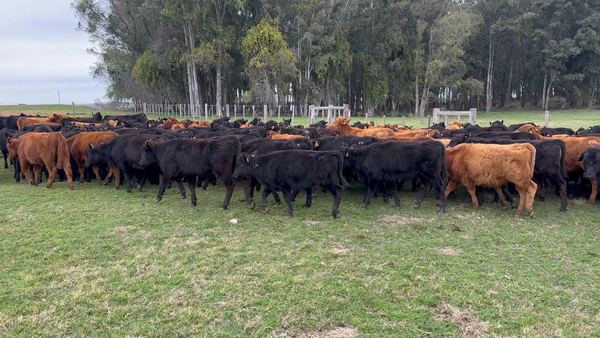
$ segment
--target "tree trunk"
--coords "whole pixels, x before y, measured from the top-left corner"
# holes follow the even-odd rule
[[[216,104],[217,116],[221,118],[222,111],[221,106],[222,108],[222,66],[223,54],[222,47],[219,43],[218,50],[218,56],[216,68]]]
[[[513,74],[514,62],[515,58],[513,56],[511,59],[509,76],[507,92],[505,98],[505,106],[509,108],[510,109],[511,108],[512,94],[512,82]]]
[[[544,110],[546,111],[548,110],[549,100],[550,90],[555,79],[551,74],[550,81],[548,84],[548,86],[545,93],[545,99]]]
[[[415,117],[419,116],[419,110],[420,112],[419,103],[419,73],[417,68],[415,79],[415,104],[414,115]]]
[[[545,74],[544,77],[543,87],[542,94],[542,107],[544,110],[548,110],[546,108],[546,94],[547,78],[547,74]]]
[[[196,67],[195,63],[189,57],[186,63],[187,65],[188,85],[190,104],[190,111],[193,116],[199,116],[199,112],[196,108],[200,103],[200,97],[198,89],[198,83]],[[191,54],[195,48],[195,38],[193,32],[192,23],[189,19],[184,21],[183,27],[186,44],[188,48],[189,53]]]
[[[493,78],[493,61],[494,49],[492,41],[492,31],[490,26],[489,41],[488,67],[487,74],[486,97],[486,112],[488,113],[492,110],[493,90],[492,84]]]

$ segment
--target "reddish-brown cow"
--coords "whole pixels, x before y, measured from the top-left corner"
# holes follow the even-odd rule
[[[80,175],[80,182],[83,183],[84,179],[85,168],[84,164],[87,159],[87,152],[90,144],[95,146],[103,142],[109,142],[118,136],[118,134],[111,132],[88,132],[78,134],[68,139],[67,140],[67,144],[71,154],[77,164]],[[120,178],[120,169],[109,164],[108,163],[110,170],[104,182],[105,186],[113,174],[115,177],[115,185],[118,186]],[[101,182],[99,172],[99,166],[96,165],[91,167],[96,177],[97,182],[100,186]]]
[[[461,144],[454,147],[446,149],[446,162],[450,180],[445,193],[446,197],[462,183],[466,186],[471,196],[474,208],[477,209],[479,205],[475,190],[477,186],[495,189],[504,208],[506,204],[501,187],[509,183],[514,183],[521,199],[515,216],[520,217],[524,207],[533,218],[534,212],[532,206],[537,188],[537,184],[532,181],[535,162],[536,149],[530,144],[495,145],[489,144]]]
[[[326,128],[333,131],[339,135],[353,135],[362,137],[366,136],[377,137],[379,138],[384,137],[390,137],[394,136],[394,132],[390,129],[386,128],[377,128],[361,129],[350,126],[349,122],[351,121],[351,118],[344,118],[343,116],[339,116],[333,123]]]
[[[566,147],[565,162],[565,169],[569,175],[577,177],[582,175],[585,170],[583,162],[578,161],[579,157],[586,149],[600,145],[600,137],[589,136],[585,137],[576,137],[570,136],[566,137],[562,135],[556,135],[558,139],[564,142]],[[543,137],[540,132],[543,127],[536,127],[530,124],[525,124],[517,130],[533,133],[538,140],[554,139],[551,137]],[[593,178],[587,178],[591,181],[592,191],[588,203],[590,204],[594,204],[598,193],[598,186],[597,181]]]
[[[66,140],[61,133],[30,133],[23,135],[18,139],[13,139],[7,136],[7,147],[9,151],[11,160],[19,159],[22,170],[30,184],[37,185],[39,181],[42,166],[46,166],[49,176],[46,188],[50,188],[56,176],[58,169],[63,169],[67,177],[70,191],[74,189],[70,161],[69,151],[67,145]],[[34,174],[34,178],[30,179],[29,167],[33,165]]]
[[[40,118],[22,117],[17,120],[17,124],[18,130],[22,130],[23,128],[28,126],[42,124],[57,125],[61,125],[63,120],[65,116],[58,114],[54,114],[50,117],[46,118]]]

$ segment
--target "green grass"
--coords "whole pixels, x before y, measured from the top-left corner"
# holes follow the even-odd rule
[[[147,185],[142,192],[115,191],[113,187],[76,183],[76,190],[68,191],[66,182],[56,182],[50,190],[13,182],[11,170],[0,169],[0,318],[0,337],[173,337],[267,337],[319,332],[342,326],[357,328],[361,337],[475,337],[469,328],[489,337],[600,337],[600,250],[597,242],[599,206],[588,206],[583,199],[570,200],[566,215],[558,215],[560,201],[554,196],[534,203],[535,218],[514,219],[514,210],[501,211],[499,205],[487,202],[479,211],[472,211],[470,199],[463,186],[457,190],[457,196],[449,199],[447,213],[439,216],[431,193],[419,209],[412,208],[417,195],[405,189],[401,192],[402,208],[398,211],[376,198],[366,212],[359,207],[363,189],[358,181],[343,196],[340,219],[330,220],[332,196],[321,192],[310,209],[303,209],[304,193],[298,198],[294,218],[287,218],[285,205],[273,206],[268,214],[239,201],[243,196],[241,186],[236,188],[229,211],[219,211],[226,189],[220,184],[198,192],[198,207],[189,207],[189,199],[181,200],[175,188],[167,191],[161,203],[154,203],[157,186]],[[453,322],[448,309],[456,309],[467,313]],[[234,225],[229,222],[234,217],[240,222]]]
[[[3,115],[7,115],[11,113],[38,113],[41,115],[45,115],[51,113],[73,113],[72,105],[62,105],[54,104],[52,105],[3,105],[0,107]],[[86,106],[80,105],[75,105],[75,113],[94,113],[98,111],[98,109]]]

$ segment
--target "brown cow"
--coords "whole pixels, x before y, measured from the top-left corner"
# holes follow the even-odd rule
[[[364,136],[379,137],[377,138],[386,137],[390,137],[394,136],[394,132],[390,129],[386,128],[377,128],[361,129],[350,126],[349,122],[351,121],[351,118],[344,118],[343,116],[339,116],[333,123],[326,128],[333,131],[339,135],[352,135],[364,137]]]
[[[46,188],[50,188],[56,176],[58,169],[63,169],[67,177],[70,191],[74,189],[71,169],[69,152],[66,140],[61,133],[30,133],[22,135],[19,139],[13,139],[7,136],[7,145],[10,155],[10,159],[14,161],[18,158],[23,172],[29,183],[37,186],[40,179],[40,175],[42,166],[46,166],[49,176]],[[34,176],[33,180],[30,178],[29,167],[33,165]]]
[[[536,150],[531,144],[496,145],[488,144],[461,144],[454,147],[446,149],[446,162],[450,180],[445,193],[446,197],[461,184],[465,185],[471,196],[474,208],[478,209],[479,205],[476,195],[476,186],[495,189],[499,197],[503,208],[507,207],[501,187],[511,182],[515,184],[520,197],[519,205],[515,217],[521,217],[524,206],[533,218],[534,212],[532,206],[537,188],[537,184],[532,181],[535,162]]]
[[[179,121],[176,119],[172,117],[168,117],[166,121],[164,123],[160,124],[159,123],[159,127],[163,127],[170,128],[174,125],[177,124],[179,124]]]
[[[566,148],[565,161],[565,168],[570,177],[578,177],[582,175],[585,170],[583,162],[578,161],[581,154],[588,148],[600,145],[600,137],[591,136],[583,137],[577,137],[571,136],[565,137],[562,135],[555,135],[554,138],[558,138],[565,143]],[[525,124],[517,130],[533,133],[538,140],[554,139],[551,137],[544,137],[539,133],[543,127],[536,127],[530,124]],[[590,204],[594,204],[598,193],[598,186],[597,181],[593,178],[586,178],[591,182],[592,190],[588,203]]]
[[[60,114],[54,114],[50,117],[46,118],[42,118],[22,117],[17,120],[17,124],[18,130],[22,130],[24,127],[41,124],[55,125],[62,126],[62,120],[66,117]]]
[[[280,130],[276,132],[274,131],[271,130],[267,131],[267,138],[274,139],[286,139],[303,138],[303,136],[301,135],[285,134],[281,134],[281,130]]]
[[[85,168],[84,164],[87,159],[87,152],[90,144],[95,146],[103,142],[109,142],[118,136],[118,134],[113,132],[89,132],[78,134],[68,139],[67,142],[71,155],[77,164],[80,175],[80,183],[84,183],[84,178]],[[108,163],[110,170],[104,182],[105,186],[109,181],[113,174],[116,180],[115,183],[117,186],[120,179],[120,169],[109,164]],[[91,167],[96,177],[97,182],[100,186],[101,182],[99,172],[99,166],[96,165]]]
[[[394,136],[397,137],[421,137],[428,136],[432,137],[435,135],[441,135],[439,130],[431,129],[416,129],[414,130],[407,130],[396,132],[394,132]]]
[[[435,140],[431,137],[427,136],[404,137],[399,137],[395,136],[393,137],[382,137],[381,140],[385,142],[391,141],[410,142],[417,142],[422,141]]]

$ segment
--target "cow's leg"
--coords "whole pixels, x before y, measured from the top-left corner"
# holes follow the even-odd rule
[[[377,190],[377,187],[378,185],[376,181],[370,180],[368,186],[367,190],[367,194],[365,202],[363,206],[364,209],[366,210],[370,204],[370,203],[375,191]]]
[[[36,186],[38,185],[41,178],[41,174],[42,168],[40,165],[34,165],[33,168],[34,176],[33,185]],[[29,171],[28,169],[27,172]]]
[[[546,179],[543,177],[534,177],[534,181],[538,184],[537,194],[538,192],[539,194],[540,201],[544,202],[545,201],[546,191]]]
[[[561,206],[559,212],[559,213],[563,213],[566,211],[567,205],[567,184],[564,178],[559,175],[555,175],[551,177],[549,177],[550,182],[554,185],[561,199]]]
[[[420,207],[421,204],[426,195],[427,195],[432,188],[433,187],[432,184],[428,183],[429,184],[424,184],[423,188],[420,194],[417,199],[416,204],[415,202],[415,207]]]
[[[55,166],[51,165],[48,165],[47,168],[49,175],[48,180],[46,185],[46,189],[52,188],[51,187],[55,179],[58,172],[58,170]]]
[[[165,173],[163,173],[163,175],[157,195],[156,201],[157,203],[161,201],[167,186],[171,183],[170,175],[168,175]],[[128,183],[129,184],[130,180]]]
[[[476,194],[476,185],[471,182],[463,182],[468,191],[471,196],[472,200],[473,207],[476,211],[479,207],[479,205],[478,200]]]
[[[7,162],[8,156],[8,152],[6,151],[2,151],[3,156],[4,160],[4,168],[7,169],[8,167],[8,160]]]
[[[340,188],[330,188],[332,189],[327,189],[333,194],[334,198],[334,201],[332,213],[332,218],[339,218],[340,213],[339,210],[339,206],[343,194],[343,190]]]
[[[224,183],[226,187],[226,195],[224,201],[222,205],[221,210],[227,210],[228,207],[235,187],[235,181],[231,179],[226,179],[224,180],[221,176],[221,179]]]
[[[282,190],[283,195],[285,200],[288,207],[287,209],[288,213],[288,217],[293,217],[293,212],[292,195],[291,191],[287,190]]]
[[[439,203],[440,205],[439,209],[439,213],[444,213],[446,208],[446,200],[444,191],[445,187],[444,181],[443,181],[440,176],[440,180],[435,183],[435,187],[436,193],[439,197]]]
[[[270,211],[269,210],[268,206],[266,202],[267,196],[268,196],[270,191],[269,189],[265,187],[263,190],[262,197],[261,205],[264,211],[266,212]]]
[[[597,198],[598,188],[597,182],[596,180],[592,178],[593,179],[589,179],[592,186],[592,190],[588,203],[589,205],[593,205],[595,204],[596,196]]]
[[[192,207],[197,205],[196,185],[196,176],[194,175],[189,175],[191,176],[186,176],[186,179],[188,183],[188,186],[190,190],[191,201],[190,202]]]
[[[312,204],[312,197],[313,189],[311,188],[305,190],[307,195],[305,205],[306,208],[310,208]]]
[[[148,169],[144,169],[142,173],[142,177],[140,181],[138,183],[138,191],[142,191],[146,181],[147,180],[150,173],[150,170]],[[169,186],[171,185],[171,181],[169,181]]]
[[[120,187],[121,183],[121,172],[120,168],[109,165],[109,166],[111,169],[111,171],[114,175],[115,184],[115,188],[117,191]],[[108,179],[110,175],[110,172],[108,177],[107,175],[107,179],[106,179],[104,184],[107,185],[108,183]]]
[[[519,185],[515,185],[517,190],[518,191],[520,200],[519,203],[515,217],[520,217],[522,214],[527,198],[527,190],[523,188],[525,187]]]
[[[96,179],[98,185],[101,185],[102,183],[100,176],[100,166],[98,165],[94,165],[96,166],[92,166],[92,171],[94,172]]]
[[[253,195],[252,194],[251,179],[247,178],[239,178],[238,181],[242,185],[244,189],[245,199],[241,200],[240,199],[240,203],[245,201],[249,203],[252,209],[256,205],[252,199]]]
[[[21,176],[21,172],[20,167],[21,169],[21,163],[20,159],[16,159],[13,163],[14,169],[14,178],[16,182],[20,182]]]
[[[525,207],[531,217],[535,216],[534,215],[533,206],[534,199],[537,189],[538,188],[536,183],[530,180],[527,183],[526,189],[527,193],[527,199],[525,205]]]
[[[460,182],[452,181],[450,181],[447,186],[444,195],[444,196],[446,199],[451,192],[452,192],[459,186]]]
[[[502,191],[505,197],[510,203],[511,204],[511,208],[514,207],[514,198],[510,192],[508,188],[508,184],[502,186]]]
[[[494,187],[494,189],[498,197],[502,207],[502,210],[505,210],[507,207],[505,198],[501,187]]]
[[[398,195],[396,183],[394,182],[388,182],[390,183],[386,185],[386,187],[388,186],[391,188],[387,191],[389,192],[393,195],[395,203],[395,209],[398,210],[400,209],[400,199]]]
[[[183,185],[182,178],[176,180],[178,187],[180,191],[181,199],[185,199],[186,197],[186,193],[185,189]]]

